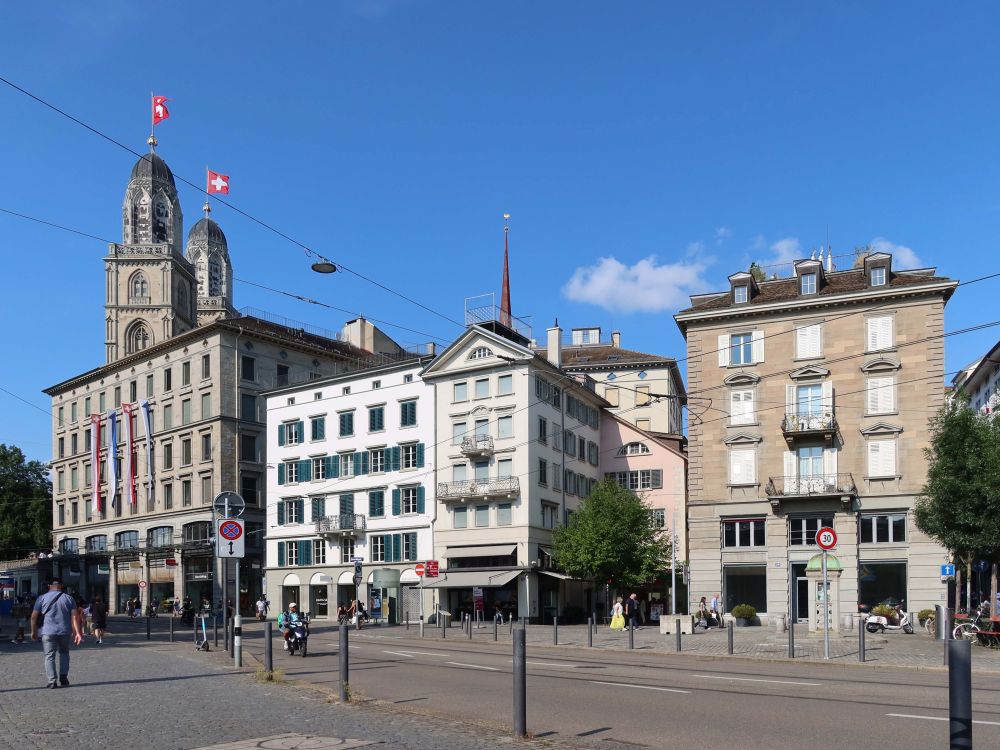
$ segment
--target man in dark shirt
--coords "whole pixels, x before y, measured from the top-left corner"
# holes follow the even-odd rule
[[[637,594],[632,593],[625,603],[625,617],[628,624],[632,630],[636,630],[637,628],[638,605]]]
[[[69,685],[68,674],[70,664],[69,645],[71,636],[76,646],[81,643],[83,635],[83,613],[75,598],[64,591],[61,579],[54,576],[50,582],[48,591],[36,600],[31,617],[31,640],[41,640],[43,645],[45,670],[49,689]],[[57,651],[59,655],[59,668],[57,674],[55,660]]]

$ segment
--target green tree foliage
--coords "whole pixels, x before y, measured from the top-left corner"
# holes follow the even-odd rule
[[[749,268],[749,272],[756,282],[761,282],[766,280],[766,275],[764,271],[760,265],[756,262],[752,262]]]
[[[650,508],[641,498],[610,480],[603,480],[571,517],[569,524],[555,531],[553,557],[557,566],[569,574],[602,582],[612,580],[621,587],[634,586],[650,580],[661,574],[669,565],[670,545],[667,535],[655,527]]]
[[[863,246],[855,246],[853,251],[854,257],[852,268],[856,269],[864,267],[864,261],[867,256],[875,252],[874,248],[870,243]]]
[[[0,559],[13,559],[26,556],[29,551],[48,550],[51,546],[52,513],[51,508],[51,486],[46,465],[37,461],[27,461],[22,451],[15,446],[0,445]]]

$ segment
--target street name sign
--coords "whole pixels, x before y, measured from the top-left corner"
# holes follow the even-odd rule
[[[426,577],[430,578],[434,577],[438,577],[439,573],[439,564],[437,560],[428,560],[425,564],[425,573]]]

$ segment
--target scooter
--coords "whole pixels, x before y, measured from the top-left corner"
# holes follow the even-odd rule
[[[903,601],[895,606],[896,614],[899,624],[897,625],[890,624],[889,619],[885,617],[877,615],[869,615],[865,623],[866,630],[870,633],[883,633],[888,630],[893,631],[901,630],[908,635],[914,632],[911,615],[903,609]]]
[[[296,651],[301,651],[301,655],[304,659],[307,653],[307,644],[309,633],[308,618],[302,617],[290,623],[290,637],[288,638],[289,652],[290,655],[295,655]]]

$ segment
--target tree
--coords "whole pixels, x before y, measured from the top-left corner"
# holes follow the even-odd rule
[[[651,580],[667,569],[670,557],[670,544],[665,534],[655,526],[650,508],[640,497],[607,478],[597,485],[591,494],[571,517],[568,525],[555,530],[553,555],[555,564],[569,574],[602,582],[613,580],[618,586],[629,587]]]
[[[758,283],[766,280],[766,275],[762,267],[756,262],[752,262],[749,268],[749,272],[752,277]]]
[[[918,528],[941,543],[961,562],[968,562],[975,558],[984,558],[995,564],[1000,561],[1000,420],[994,415],[982,414],[969,408],[967,398],[959,392],[931,422],[931,445],[926,450],[928,465],[927,481],[915,506],[915,517]],[[996,578],[994,574],[991,601],[996,602]]]
[[[865,257],[875,252],[874,247],[870,244],[862,246],[855,246],[853,251],[854,257],[852,268],[856,269],[864,266]]]
[[[52,512],[51,507],[51,486],[46,465],[38,461],[27,461],[22,451],[15,446],[0,445],[0,559],[11,559],[25,556],[30,551],[51,549]]]

